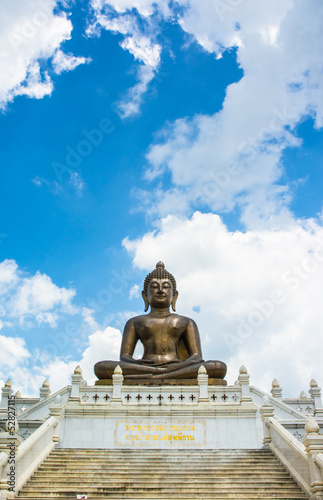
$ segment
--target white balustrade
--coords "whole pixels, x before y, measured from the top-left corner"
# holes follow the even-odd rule
[[[51,416],[28,438],[18,447],[16,458],[17,482],[16,491],[20,490],[38,467],[45,460],[56,444],[53,440],[55,428],[58,424],[58,418]]]
[[[265,424],[269,431],[270,441],[268,444],[269,447],[289,471],[304,491],[309,495],[310,491],[311,478],[310,474],[308,457],[305,451],[305,447],[273,417],[270,417],[265,420]]]

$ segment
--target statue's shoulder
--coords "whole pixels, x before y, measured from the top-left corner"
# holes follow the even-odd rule
[[[148,316],[146,315],[138,315],[140,316],[135,316],[129,319],[126,323],[125,327],[134,325],[134,326],[139,323],[141,323],[146,320],[144,319]]]
[[[194,320],[188,317],[173,313],[172,316],[175,321],[176,322],[182,324],[186,326],[193,325],[191,326],[197,327],[197,326]]]

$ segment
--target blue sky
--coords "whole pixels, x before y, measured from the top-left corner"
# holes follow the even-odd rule
[[[49,378],[53,392],[68,383],[75,366],[80,363],[87,381],[93,382],[92,366],[97,360],[117,358],[123,324],[131,316],[142,312],[141,285],[146,274],[162,259],[179,283],[178,312],[194,318],[199,326],[205,359],[220,359],[228,363],[228,382],[234,382],[241,364],[246,364],[254,384],[269,391],[273,377],[278,379],[287,394],[307,390],[312,376],[321,384],[322,318],[320,299],[323,285],[322,174],[322,31],[319,23],[322,6],[318,0],[288,0],[284,3],[273,0],[158,2],[147,0],[99,0],[72,2],[18,0],[2,8],[0,48],[1,206],[0,245],[0,382],[11,376],[15,389],[27,394],[36,394],[44,378]]]

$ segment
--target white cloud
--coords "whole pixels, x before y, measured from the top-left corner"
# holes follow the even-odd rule
[[[65,71],[72,71],[78,66],[82,64],[88,64],[93,60],[90,58],[80,57],[76,57],[71,54],[65,54],[62,50],[57,50],[53,58],[53,64],[55,73],[59,74]]]
[[[91,0],[91,5],[97,16],[99,17],[101,13],[110,8],[114,9],[119,14],[136,9],[142,16],[147,17],[152,16],[157,10],[162,13],[163,17],[169,17],[172,13],[169,7],[169,0],[159,0],[158,4],[153,0]]]
[[[129,295],[130,301],[132,298],[136,298],[139,297],[140,292],[140,288],[138,284],[136,284],[132,286],[130,290]]]
[[[70,177],[70,183],[73,188],[79,196],[81,196],[83,192],[85,185],[84,181],[83,180],[80,175],[76,172],[73,172]]]
[[[61,389],[66,386],[71,384],[71,375],[73,374],[74,370],[78,363],[71,361],[67,361],[61,358],[55,358],[54,360],[50,360],[44,367],[44,365],[37,368],[40,377],[44,380],[45,378],[49,380],[51,392],[53,393]]]
[[[119,360],[121,340],[121,334],[120,330],[108,326],[106,328],[97,330],[89,336],[88,345],[79,361],[71,361],[58,357],[37,368],[38,373],[41,373],[42,377],[47,378],[50,382],[52,393],[71,383],[71,377],[76,366],[80,365],[82,369],[83,378],[87,381],[89,385],[93,385],[96,379],[93,369],[96,362],[106,359],[109,360]]]
[[[42,77],[40,70],[40,66],[38,62],[35,62],[28,67],[26,78],[24,82],[18,87],[14,90],[13,95],[17,96],[20,95],[25,95],[32,98],[40,99],[47,95],[51,95],[53,88],[53,84],[47,72],[46,71]]]
[[[79,173],[75,171],[67,172],[69,178],[66,177],[66,181],[68,185],[78,196],[82,196],[83,192],[85,188],[85,183],[83,179]],[[63,189],[61,184],[56,181],[49,181],[37,175],[30,181],[39,188],[46,186],[54,195],[58,195],[63,193]]]
[[[92,331],[93,330],[97,330],[99,327],[98,323],[96,321],[93,317],[94,313],[95,313],[94,309],[86,308],[88,307],[83,307],[82,310],[82,315],[84,323],[90,327]]]
[[[319,21],[323,14],[323,4],[317,0],[306,1],[288,0],[283,4],[277,0],[248,0],[238,3],[190,0],[189,2],[178,2],[185,7],[178,20],[183,29],[192,36],[208,51],[220,58],[225,50],[236,48],[238,63],[245,73],[240,81],[228,86],[222,109],[213,115],[197,115],[193,117],[184,117],[167,126],[157,137],[147,155],[149,166],[146,173],[148,180],[160,177],[166,172],[171,172],[172,186],[169,190],[157,189],[154,193],[146,195],[149,212],[158,216],[164,216],[168,213],[182,213],[197,206],[203,206],[215,211],[229,211],[237,206],[242,210],[244,222],[250,227],[277,214],[285,220],[292,193],[289,186],[279,185],[283,173],[282,154],[286,147],[301,145],[294,133],[295,126],[306,116],[314,117],[316,128],[323,125],[323,105],[321,97],[323,78],[321,48],[323,35]]]
[[[49,379],[52,393],[69,384],[71,375],[78,364],[82,367],[84,378],[92,385],[96,378],[93,371],[94,364],[103,359],[118,360],[121,342],[121,331],[115,328],[109,327],[101,329],[93,317],[94,311],[84,306],[81,310],[84,330],[92,332],[88,338],[88,344],[78,360],[73,361],[68,357],[57,356],[53,357],[46,350],[38,349],[28,350],[26,343],[23,338],[0,335],[0,379],[5,380],[10,377],[13,383],[14,391],[20,390],[24,396],[37,396],[40,387],[45,378]],[[15,281],[16,289],[10,291],[11,308],[4,302],[3,311],[6,316],[18,317],[24,326],[30,322],[30,326],[34,326],[34,322],[45,323],[56,327],[56,320],[64,311],[74,315],[76,308],[70,303],[76,291],[57,287],[48,276],[38,273],[30,278],[22,278],[22,273],[10,260],[5,270],[11,266],[16,271],[16,275],[9,280],[9,276],[0,273],[0,278],[7,276],[9,282]],[[65,342],[74,331],[68,330],[54,333],[57,342]],[[48,309],[55,310],[49,313]],[[49,340],[54,337],[49,336]]]
[[[121,331],[115,328],[108,326],[103,330],[99,330],[89,336],[89,345],[85,350],[79,365],[82,367],[84,378],[93,383],[96,378],[93,372],[94,363],[105,359],[110,360],[118,360],[119,358],[121,342]]]
[[[1,363],[1,372],[2,372],[0,376],[5,377],[4,368],[11,369],[22,363],[32,355],[29,352],[26,347],[25,340],[21,338],[17,337],[7,337],[0,334],[0,341]]]
[[[145,65],[151,67],[149,68],[155,69],[158,67],[160,60],[160,53],[161,47],[157,44],[152,43],[149,37],[138,34],[136,37],[132,34],[132,35],[125,38],[120,44],[122,48],[129,51],[133,55],[135,59],[140,61]]]
[[[13,260],[7,259],[0,263],[0,293],[1,295],[7,292],[10,288],[16,284],[19,278],[17,273],[18,267],[17,263]]]
[[[13,326],[11,322],[5,321],[4,323],[1,319],[0,322],[0,330],[5,327],[11,327]],[[2,312],[1,310],[0,312]]]
[[[71,303],[76,293],[74,289],[67,289],[63,287],[59,287],[53,283],[50,277],[37,271],[34,276],[26,276],[26,274],[18,269],[17,263],[13,260],[5,260],[0,265],[0,292],[2,295],[2,303],[0,312],[0,316],[5,319],[14,320],[18,320],[21,325],[33,326],[34,322],[38,324],[47,323],[52,327],[56,326],[57,318],[62,314],[75,314],[79,310]],[[11,325],[11,322],[2,322],[7,326]]]
[[[116,108],[121,118],[125,119],[126,118],[136,115],[140,112],[140,108],[142,103],[144,94],[148,89],[149,83],[153,80],[155,76],[155,72],[150,67],[144,66],[140,66],[138,69],[138,83],[128,91],[126,97],[122,99],[117,103]]]
[[[19,337],[13,337],[0,335],[0,386],[3,385],[2,381],[6,381],[10,377],[13,384],[13,392],[20,390],[23,395],[38,395],[38,391],[45,377],[39,375],[33,372],[28,368],[28,364],[32,359],[32,355],[28,350],[24,339]]]
[[[174,274],[178,284],[179,294],[177,309],[179,313],[194,318],[199,326],[205,359],[221,359],[228,364],[228,382],[233,383],[240,365],[245,363],[251,374],[253,383],[268,391],[273,378],[277,378],[289,394],[293,395],[296,387],[307,388],[311,377],[319,379],[321,372],[323,345],[321,331],[322,317],[320,304],[323,290],[323,228],[314,221],[296,222],[291,221],[285,228],[274,231],[266,228],[250,230],[246,232],[229,232],[218,215],[196,213],[190,220],[169,216],[163,220],[159,231],[148,233],[136,241],[124,240],[124,246],[133,256],[133,263],[141,269],[152,270],[158,260],[163,260],[168,270]],[[199,314],[193,311],[200,307]]]
[[[91,0],[95,18],[87,33],[98,33],[102,28],[124,35],[120,45],[139,61],[138,82],[115,108],[123,118],[139,113],[143,97],[160,64],[162,47],[156,41],[156,36],[160,31],[160,20],[176,22],[206,50],[220,59],[224,51],[236,48],[237,61],[243,71],[243,76],[239,82],[228,86],[222,109],[213,115],[200,115],[184,117],[165,127],[147,153],[149,164],[146,173],[148,179],[160,178],[166,172],[171,172],[172,186],[166,191],[159,186],[153,193],[139,193],[146,203],[143,207],[153,216],[164,216],[170,213],[188,213],[198,206],[217,211],[229,211],[238,206],[242,212],[242,219],[249,228],[269,220],[274,216],[276,221],[290,217],[288,209],[292,194],[289,186],[280,185],[283,172],[282,153],[286,148],[301,145],[294,132],[296,126],[305,116],[314,118],[316,127],[323,125],[323,105],[320,97],[323,76],[321,50],[323,36],[320,24],[323,7],[319,0],[310,0],[306,3],[298,0],[286,0],[283,5],[279,0],[247,0],[243,2],[215,2],[211,0],[181,0],[177,3],[182,9],[176,13],[170,6],[170,2]]]
[[[17,0],[13,2],[7,2],[2,7],[2,15],[0,21],[0,109],[6,108],[7,103],[12,101],[15,96],[22,95],[39,99],[46,95],[50,95],[53,89],[53,84],[49,75],[44,66],[54,55],[54,66],[58,73],[64,70],[72,70],[79,64],[89,62],[84,58],[76,58],[70,55],[65,56],[60,50],[61,43],[71,38],[72,24],[64,12],[57,13],[53,12],[57,5],[57,0],[43,0],[37,3],[33,0]]]
[[[111,360],[119,360],[121,340],[121,330],[107,326],[106,328],[97,330],[88,337],[88,345],[78,360],[74,361],[70,359],[61,357],[49,358],[46,353],[39,351],[37,355],[33,355],[34,359],[39,358],[40,362],[36,364],[32,367],[27,365],[27,361],[31,359],[31,353],[27,350],[24,339],[18,338],[8,338],[0,335],[0,348],[1,356],[0,379],[7,380],[9,373],[13,384],[14,391],[20,390],[22,395],[37,396],[40,388],[45,378],[49,379],[51,391],[53,393],[71,383],[71,377],[76,366],[80,365],[82,369],[83,377],[89,385],[93,385],[96,379],[93,369],[96,362],[106,359]]]
[[[111,327],[100,328],[94,317],[95,310],[86,307],[78,308],[72,304],[77,291],[57,286],[48,275],[37,272],[32,276],[21,270],[14,260],[5,260],[0,265],[0,290],[1,294],[0,319],[0,329],[21,325],[25,328],[29,328],[39,324],[45,324],[55,328],[57,322],[68,315],[75,315],[79,313],[83,316],[75,321],[66,323],[64,329],[59,331],[55,330],[47,336],[47,345],[29,350],[24,338],[0,335],[0,379],[6,380],[10,376],[14,386],[14,391],[19,390],[25,395],[37,395],[40,387],[45,378],[49,378],[52,392],[56,391],[70,383],[70,377],[74,370],[76,365],[81,364],[83,371],[83,376],[93,385],[95,378],[93,368],[94,364],[103,358],[117,360],[119,356],[121,341],[121,331]],[[56,351],[60,352],[75,338],[75,327],[78,337],[81,331],[89,336],[87,346],[77,361],[72,361],[70,357],[52,356]],[[135,313],[127,311],[116,316],[121,320],[127,319]]]
[[[19,289],[15,297],[11,302],[14,314],[21,316],[28,314],[36,315],[39,312],[47,311],[60,304],[64,310],[71,312],[73,309],[71,301],[75,294],[75,290],[70,289],[60,288],[54,284],[49,276],[37,272],[32,278],[24,278],[21,282]]]
[[[158,28],[158,24],[152,16],[155,11],[152,2],[117,2],[92,0],[91,4],[94,12],[93,17],[93,22],[89,27],[87,31],[88,35],[96,35],[100,33],[100,29],[105,29],[114,33],[123,35],[120,45],[123,49],[128,51],[140,64],[136,72],[136,76],[138,81],[115,106],[118,113],[122,119],[139,114],[144,95],[148,89],[149,84],[154,78],[160,63],[161,53],[162,47],[156,41],[156,36],[159,32]],[[168,9],[164,9],[168,2],[164,2],[159,6],[165,14],[169,14]],[[133,8],[137,9],[137,15],[127,12]],[[138,22],[138,15],[142,17],[141,22]]]
[[[1,377],[5,382],[9,377],[13,383],[12,387],[13,393],[19,390],[23,397],[39,397],[39,390],[46,378],[50,378],[48,374],[51,374],[50,386],[52,393],[64,387],[70,383],[70,378],[77,364],[63,361],[59,358],[54,361],[48,361],[45,366],[35,365],[31,366],[31,360],[36,358],[24,346],[24,339],[13,339],[12,348],[12,352],[1,349],[0,385],[1,387]],[[26,354],[19,356],[19,348],[25,348]],[[0,348],[3,349],[3,343],[0,335]],[[6,361],[7,356],[9,361]]]
[[[39,390],[42,384],[45,379],[44,375],[36,373],[34,369],[30,369],[28,366],[20,365],[16,364],[16,366],[8,371],[6,368],[4,375],[4,380],[8,380],[8,373],[10,373],[10,378],[12,382],[13,386],[12,388],[14,393],[19,390],[23,396],[30,397],[39,397]]]

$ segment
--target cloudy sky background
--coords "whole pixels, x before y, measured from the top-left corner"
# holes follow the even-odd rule
[[[323,384],[322,361],[323,316],[322,137],[323,116],[322,3],[318,0],[180,0],[176,2],[141,0],[89,1],[17,0],[1,5],[0,32],[1,221],[0,228],[0,386],[10,376],[15,389],[26,395],[36,394],[45,377],[50,379],[52,392],[68,384],[75,365],[80,364],[88,383],[94,383],[93,364],[102,359],[118,359],[122,329],[127,318],[144,311],[140,293],[144,277],[161,259],[177,279],[179,291],[178,312],[193,318],[199,326],[205,359],[220,359],[228,363],[228,382],[233,384],[242,363],[249,369],[252,384],[269,391],[274,377],[278,379],[287,397],[308,390],[311,377]]]

